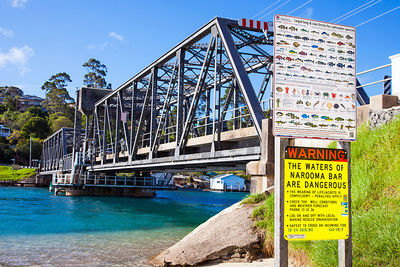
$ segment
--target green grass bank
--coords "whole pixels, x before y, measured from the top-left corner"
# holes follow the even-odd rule
[[[359,127],[357,141],[352,143],[351,149],[352,197],[353,243],[353,266],[400,266],[400,118],[396,117],[392,122],[377,129],[370,130],[365,126]],[[289,243],[289,248],[292,253],[306,254],[310,264],[314,266],[332,267],[338,265],[337,241],[298,241]],[[266,243],[272,244],[274,225],[273,219],[274,215],[274,196],[264,197],[257,195],[243,201],[245,203],[253,203],[264,202],[253,210],[253,218],[257,227],[265,229],[267,238]],[[335,142],[329,147],[336,147]]]
[[[35,169],[23,168],[24,169],[14,170],[8,166],[0,166],[0,181],[19,181],[27,178],[31,176],[35,175]]]

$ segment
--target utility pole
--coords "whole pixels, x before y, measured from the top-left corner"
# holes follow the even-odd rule
[[[29,162],[29,167],[31,167],[32,163],[32,137],[30,137],[30,147]]]

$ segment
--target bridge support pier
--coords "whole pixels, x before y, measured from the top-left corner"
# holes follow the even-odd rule
[[[140,197],[154,197],[156,194],[154,189],[146,188],[138,188],[116,187],[84,187],[86,188],[78,187],[67,187],[65,190],[65,195],[68,196],[117,196]]]
[[[264,193],[266,191],[270,191],[272,186],[274,185],[274,138],[272,132],[272,119],[264,119],[262,122],[262,129],[261,152],[261,160],[249,162],[246,166],[246,173],[251,176],[250,194],[260,193]]]

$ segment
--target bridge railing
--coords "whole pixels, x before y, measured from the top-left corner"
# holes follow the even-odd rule
[[[240,106],[240,107],[228,109],[221,115],[224,119],[220,122],[222,122],[223,131],[239,129],[251,126],[251,117],[247,107],[245,106]],[[214,115],[208,116],[201,116],[195,119],[195,123],[191,126],[191,134],[189,135],[191,138],[196,137],[204,136],[211,133],[213,131],[205,131],[206,127],[213,128],[214,120]],[[161,139],[161,143],[167,143],[174,139],[176,132],[176,127],[174,124],[173,126],[165,127],[165,129]],[[268,98],[259,102],[264,112],[269,112],[272,108],[272,99]],[[150,140],[150,133],[143,134],[142,147],[146,147]],[[238,121],[236,127],[234,122],[234,120]]]
[[[65,155],[61,161],[60,164],[62,170],[64,171],[71,170],[72,164],[72,153]]]
[[[392,79],[390,76],[386,76],[388,77],[377,81],[370,82],[356,87],[359,88],[369,86],[377,84],[382,83],[389,81],[393,80]],[[363,71],[357,74],[358,77],[362,75],[386,68],[391,67],[392,64],[385,64],[387,65],[380,66],[369,70]],[[385,93],[384,91],[383,93]]]
[[[240,129],[252,126],[250,114],[246,106],[239,106],[239,107],[226,110],[222,114],[223,119],[221,122],[222,131],[226,131]],[[201,116],[195,119],[195,123],[192,125],[191,130],[190,138],[205,136],[212,133],[213,121],[214,120],[213,115],[208,116]],[[175,141],[176,131],[176,125],[165,127],[165,129],[161,135],[160,142],[161,144]],[[107,155],[112,155],[116,149],[117,150],[123,153],[129,150],[122,138],[115,148],[115,144],[108,143],[104,152]],[[139,144],[139,148],[144,148],[149,146],[150,140],[150,133],[143,133]],[[268,98],[259,102],[264,112],[269,112],[272,108],[272,99]],[[96,152],[97,154],[101,154],[103,148],[97,147]],[[218,123],[216,120],[216,128]],[[210,128],[206,131],[206,127]],[[235,125],[235,120],[237,121]]]
[[[81,181],[86,186],[108,186],[141,187],[149,187],[160,186],[154,177],[138,177],[132,176],[134,177],[128,176],[100,176],[95,174],[93,175],[86,175],[82,178],[85,180]]]
[[[54,175],[52,181],[52,185],[66,185],[73,184],[73,176],[70,174],[66,174],[58,173]]]
[[[379,84],[383,84],[382,90],[382,94],[391,94],[391,85],[392,77],[388,75],[384,74],[383,75],[384,79],[376,80],[376,76],[378,75],[382,75],[382,73],[378,74],[379,71],[388,68],[392,66],[392,64],[388,64],[381,66],[377,67],[364,71],[360,72],[356,74],[357,78],[357,82],[356,86],[357,92],[357,99],[360,105],[361,105],[369,104],[369,99],[368,95],[365,91],[364,88]],[[365,77],[365,74],[373,75],[374,78],[373,78],[371,82],[364,82],[364,80],[371,80],[371,77]],[[359,80],[360,76],[362,76],[363,83],[362,85],[360,81]]]

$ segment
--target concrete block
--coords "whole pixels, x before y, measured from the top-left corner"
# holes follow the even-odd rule
[[[374,96],[371,96],[370,99],[370,109],[375,111],[389,108],[400,105],[399,104],[398,101],[398,96],[394,95],[378,95]]]
[[[275,141],[272,131],[273,133],[272,119],[264,119],[262,122],[262,131],[261,152],[261,159],[262,161],[273,162],[274,160],[274,139]]]
[[[90,115],[92,113],[93,109],[95,103],[99,100],[113,91],[114,90],[107,89],[91,88],[87,87],[83,87],[78,91],[79,97],[78,110],[82,113],[86,115]]]
[[[274,182],[274,178],[270,176],[252,176],[251,179],[250,192],[251,194],[262,193],[266,192],[270,188],[272,187]]]
[[[358,127],[365,122],[368,123],[369,117],[370,105],[364,105],[362,106],[358,106],[357,109],[357,127]]]

